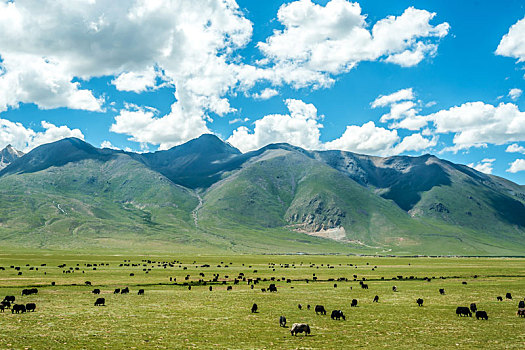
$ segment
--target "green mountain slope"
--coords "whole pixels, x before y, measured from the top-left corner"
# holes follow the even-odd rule
[[[66,139],[39,147],[12,162],[0,172],[0,245],[79,249],[111,249],[216,252],[220,251],[280,253],[295,252],[327,253],[331,252],[397,254],[523,255],[525,251],[525,188],[501,178],[480,173],[465,166],[451,163],[432,156],[380,158],[339,151],[310,152],[287,144],[275,144],[244,154],[212,135],[204,136],[168,150],[147,154],[139,154],[96,148],[78,139]]]

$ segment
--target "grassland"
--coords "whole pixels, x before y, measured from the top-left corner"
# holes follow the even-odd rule
[[[0,349],[92,349],[97,348],[135,349],[154,348],[283,349],[406,348],[523,348],[525,344],[525,319],[516,317],[517,304],[525,295],[525,259],[481,258],[382,258],[374,257],[293,255],[246,255],[224,256],[176,255],[145,256],[120,254],[85,255],[46,251],[0,254],[0,256],[0,296],[15,295],[19,303],[36,302],[37,312],[24,314],[0,313]],[[289,326],[295,322],[307,322],[311,327],[313,335],[292,337],[288,328],[279,327],[278,321],[280,315],[286,316]],[[488,312],[488,322],[455,315],[456,306],[467,306],[475,301],[480,309]],[[313,309],[316,304],[323,304],[327,310],[340,309],[346,313],[346,321],[332,321],[329,316],[317,316]],[[243,272],[246,278],[261,278],[253,290],[245,281],[233,286],[233,279]],[[100,288],[107,304],[103,307],[93,307],[96,296],[91,293],[93,288]],[[37,295],[21,296],[21,289],[35,286],[40,290]],[[495,297],[506,293],[511,292],[515,299],[498,302]],[[218,283],[197,284],[198,279],[211,280],[214,274],[219,274]],[[113,294],[113,289],[126,287],[132,291],[129,295]],[[261,292],[271,283],[277,283],[278,293]],[[360,289],[358,280],[367,279],[369,290]],[[259,312],[253,315],[249,310],[254,302],[258,304]],[[424,307],[418,307],[414,301],[418,298],[424,298]],[[350,300],[358,299],[358,307],[350,308]],[[178,262],[164,268],[159,262]],[[145,289],[145,296],[136,295],[139,288]],[[380,297],[379,303],[371,303],[375,294]],[[347,277],[349,282],[328,280]],[[439,295],[438,288],[446,289],[446,295]],[[398,292],[392,292],[392,285],[398,286]],[[190,291],[184,283],[194,284]],[[21,275],[11,266],[20,267]],[[93,286],[86,286],[84,281],[90,281]],[[230,284],[234,290],[225,290]],[[63,273],[71,268],[75,272]],[[305,310],[308,303],[312,310]],[[63,269],[56,266],[66,264]]]

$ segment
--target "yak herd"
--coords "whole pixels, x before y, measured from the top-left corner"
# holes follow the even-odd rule
[[[4,298],[0,303],[0,310],[2,313],[6,309],[10,309],[13,314],[32,312],[36,311],[36,304],[32,302],[26,303],[15,303],[16,297],[11,295]],[[470,317],[474,314],[477,320],[488,320],[488,315],[486,311],[478,310],[476,303],[471,303],[469,307],[465,306],[460,306],[456,308],[456,315],[460,317]],[[254,290],[254,285],[260,282],[269,280],[266,278],[246,278],[242,272],[234,279],[234,285],[238,285],[240,281],[247,282]],[[289,331],[294,336],[301,332],[307,335],[311,334],[311,330],[309,325],[305,323],[294,323]],[[342,310],[337,309],[332,311],[330,316],[332,320],[347,320]],[[525,300],[519,300],[517,315],[520,317],[525,317]],[[38,288],[28,288],[21,291],[21,296],[30,296],[38,293]],[[261,288],[261,292],[277,293],[277,287],[275,283],[271,283],[267,288]],[[327,311],[323,305],[315,305],[314,310],[317,315],[326,315]],[[113,290],[113,294],[130,294],[129,286],[121,289],[117,288]],[[93,306],[106,306],[106,299],[103,297],[97,297]],[[166,267],[168,266],[173,267],[178,264],[181,268],[181,264],[178,260],[168,263],[156,263],[160,266]],[[279,326],[286,327],[287,319],[282,314],[279,318]],[[253,303],[251,310],[252,313],[258,313],[259,308],[257,304]],[[214,274],[213,279],[208,282],[218,284],[219,274]],[[423,307],[424,301],[422,298],[417,298],[416,303],[419,307]],[[359,283],[362,289],[369,290],[369,285],[361,281]],[[358,299],[352,299],[349,307],[357,307]],[[91,293],[98,296],[102,291],[98,288],[94,288]],[[130,264],[128,259],[127,263],[120,264],[119,266],[140,266],[140,264]],[[185,286],[190,290],[192,286],[189,282],[179,283]],[[65,273],[72,273],[80,268],[71,269],[62,271]],[[285,282],[290,284],[292,280],[283,278],[276,280]],[[205,285],[208,283],[200,278],[197,285]],[[372,302],[379,303],[379,296],[376,294]],[[512,300],[512,293],[506,293],[505,298]],[[144,295],[145,289],[139,289],[137,295]],[[445,290],[440,287],[439,292],[440,295],[445,295]],[[95,270],[98,264],[87,264]],[[398,292],[397,286],[392,286],[392,292]],[[336,281],[348,281],[348,278],[340,278]],[[503,301],[503,296],[497,296],[497,301]],[[90,281],[86,281],[85,286],[92,286]],[[170,282],[176,282],[176,278],[170,277]],[[229,285],[226,290],[233,290],[233,286]],[[144,260],[142,262],[152,263],[156,261]],[[185,276],[185,281],[189,280],[190,274]],[[298,307],[301,311],[303,306],[298,303]],[[65,264],[57,266],[60,268],[65,268]],[[291,266],[288,264],[284,264],[285,269]],[[142,269],[147,273],[152,269]],[[313,281],[318,281],[314,273]],[[275,277],[271,277],[269,281],[275,281]],[[332,287],[337,288],[337,283],[334,283]],[[210,265],[203,265],[199,267],[210,267]],[[354,275],[354,281],[357,281],[357,275]],[[201,272],[199,276],[204,277],[204,273]],[[229,266],[221,262],[225,268]],[[306,284],[312,280],[306,279]],[[212,285],[207,288],[212,291]],[[305,307],[310,310],[310,304]],[[257,274],[257,269],[252,271]],[[402,280],[402,275],[397,277]],[[226,285],[226,280],[221,282]],[[188,268],[184,266],[184,271]],[[327,281],[332,281],[335,279],[330,279]],[[224,278],[228,279],[227,274]],[[56,284],[52,282],[53,287]],[[134,276],[133,272],[130,276]]]
[[[16,314],[28,312],[34,312],[36,309],[36,304],[31,302],[32,303],[21,304],[15,303],[16,297],[12,295],[8,296],[5,296],[3,300],[0,303],[0,312],[4,312],[6,308],[7,309],[11,309],[11,312]],[[39,293],[37,288],[30,289],[22,289],[22,296],[30,295]]]

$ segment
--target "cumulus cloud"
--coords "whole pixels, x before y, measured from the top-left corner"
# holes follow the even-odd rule
[[[323,126],[317,120],[321,118],[317,114],[317,110],[313,104],[308,104],[300,100],[288,99],[285,102],[290,114],[284,115],[275,114],[266,116],[254,122],[254,127],[252,132],[245,126],[238,127],[226,141],[244,152],[257,149],[271,143],[277,143],[284,142],[308,149],[318,149],[320,146],[320,130]]]
[[[423,105],[422,101],[416,101],[415,96],[412,89],[403,89],[389,95],[380,96],[370,104],[372,108],[389,107],[391,112],[382,115],[380,122],[389,124],[389,128],[395,129],[418,130],[425,129],[423,132],[424,136],[443,134],[453,134],[453,145],[445,148],[444,151],[457,151],[474,147],[485,147],[489,144],[501,145],[510,142],[516,142],[525,141],[525,112],[521,112],[516,104],[510,103],[501,103],[496,106],[479,101],[466,103],[426,115],[420,114]],[[510,96],[519,96],[521,90],[516,89]]]
[[[377,127],[373,121],[370,121],[361,126],[355,125],[348,126],[341,137],[325,144],[325,149],[333,149],[342,150],[360,153],[370,154],[389,155],[393,153],[392,149],[395,143],[399,142],[399,137],[396,130],[388,130],[381,127]]]
[[[227,141],[244,152],[260,148],[268,144],[284,142],[310,150],[319,150],[334,149],[376,155],[393,155],[413,151],[420,151],[435,146],[437,142],[437,137],[429,139],[420,134],[412,134],[401,139],[396,130],[390,130],[376,126],[373,120],[362,125],[348,125],[344,133],[337,139],[327,142],[320,142],[321,130],[323,126],[322,121],[324,116],[318,114],[316,107],[300,100],[289,99],[284,101],[289,111],[286,115],[275,114],[266,116],[254,122],[253,132],[246,126],[237,127]]]
[[[505,171],[512,173],[516,173],[521,171],[525,171],[525,159],[516,159],[515,161],[509,164],[511,166]]]
[[[24,152],[27,152],[40,145],[52,142],[69,137],[75,137],[83,140],[84,136],[79,129],[71,129],[66,126],[57,126],[51,123],[44,121],[41,122],[42,131],[34,131],[33,129],[24,127],[21,123],[8,121],[10,120],[0,119],[0,148],[2,148],[9,144],[10,144],[15,148]]]
[[[520,146],[517,144],[512,144],[508,146],[505,152],[512,153],[521,153],[525,154],[525,147],[521,146]]]
[[[175,89],[176,100],[169,115],[153,120],[148,133],[130,134],[133,138],[156,144],[166,144],[168,137],[164,131],[157,135],[150,131],[162,124],[170,131],[182,130],[184,134],[172,134],[169,144],[187,140],[182,135],[192,135],[172,123],[204,124],[209,112],[223,115],[234,110],[223,96],[239,83],[242,65],[234,62],[233,52],[247,43],[251,39],[252,23],[244,17],[235,1],[220,0],[172,1],[167,0],[153,1],[140,0],[134,1],[114,0],[109,7],[106,2],[85,1],[19,0],[15,2],[0,0],[0,72],[0,110],[32,102],[43,108],[67,107],[97,111],[102,109],[103,100],[95,97],[91,91],[81,88],[80,81],[103,76],[115,77],[112,82],[118,90],[139,92],[154,88],[159,74]],[[122,115],[117,130],[124,130]],[[200,131],[208,129],[200,127]]]
[[[120,74],[117,78],[112,81],[112,84],[120,91],[130,91],[138,93],[145,91],[149,88],[155,87],[156,83],[157,73],[153,67],[148,67],[145,71],[141,72],[125,72]]]
[[[129,140],[141,143],[151,143],[159,146],[160,149],[167,149],[191,139],[195,138],[205,133],[210,133],[205,121],[201,118],[200,114],[188,115],[177,109],[181,105],[173,104],[171,113],[162,117],[158,117],[155,110],[137,106],[129,105],[116,116],[114,121],[109,130],[116,133],[131,135]]]
[[[389,95],[381,95],[372,102],[371,105],[372,108],[385,107],[401,101],[412,100],[415,98],[412,88],[407,88],[398,91]]]
[[[508,95],[513,101],[515,101],[522,95],[523,91],[521,89],[517,88],[512,88],[514,89],[510,89]]]
[[[285,67],[289,70],[301,69],[305,75],[321,75],[328,78],[317,81],[320,86],[332,83],[330,75],[348,71],[362,61],[371,61],[382,60],[404,66],[414,66],[426,57],[434,54],[439,40],[448,34],[449,27],[448,23],[433,25],[429,22],[435,17],[435,13],[409,7],[399,16],[389,16],[377,22],[369,29],[370,25],[366,20],[366,15],[361,13],[361,5],[344,0],[331,0],[324,6],[316,4],[309,0],[299,0],[281,6],[277,15],[278,21],[284,26],[284,30],[277,30],[265,41],[258,44],[259,48],[269,60],[279,67]]]
[[[389,95],[381,95],[370,104],[372,108],[390,107],[390,112],[383,115],[380,120],[383,123],[392,122],[388,127],[396,129],[419,130],[427,125],[428,121],[426,118],[419,115],[421,101],[415,101],[415,95],[412,88],[408,88],[400,90]]]
[[[259,93],[257,93],[253,94],[253,98],[261,100],[266,100],[277,95],[278,95],[278,91],[274,89],[270,88],[266,88]]]
[[[258,45],[264,57],[254,64],[247,64],[239,52],[252,39],[252,24],[244,15],[234,0],[201,0],[189,1],[161,0],[111,1],[111,6],[101,1],[3,0],[0,5],[0,111],[16,107],[21,103],[34,103],[44,109],[62,107],[98,111],[104,110],[105,99],[84,88],[82,83],[94,77],[110,77],[117,90],[139,92],[156,89],[161,81],[173,88],[176,101],[167,115],[148,118],[152,124],[140,131],[134,127],[136,115],[123,110],[112,128],[115,132],[127,133],[131,139],[167,147],[187,140],[196,134],[185,127],[195,127],[196,132],[208,131],[206,124],[213,114],[223,116],[236,110],[230,103],[229,96],[240,90],[259,99],[265,99],[276,95],[276,90],[270,87],[257,94],[247,93],[259,83],[319,88],[328,86],[334,82],[334,75],[347,71],[362,61],[384,61],[410,67],[435,53],[439,40],[448,34],[448,23],[430,24],[436,14],[410,7],[398,16],[389,16],[373,24],[368,22],[359,5],[345,0],[331,0],[324,7],[307,0],[296,1],[281,6],[276,17],[285,29],[276,32]]]
[[[488,174],[492,174],[493,168],[493,163],[497,160],[495,159],[489,159],[487,158],[482,160],[482,161],[475,164],[473,163],[468,164],[468,166],[478,171]]]
[[[494,144],[499,145],[515,141],[525,141],[525,113],[520,111],[516,105],[511,103],[501,103],[497,106],[495,106],[481,102],[469,102],[461,105],[453,107],[447,110],[442,110],[426,116],[435,125],[435,132],[440,133],[454,133],[453,141],[454,145],[448,149],[454,151],[476,147],[485,147],[489,144]]]
[[[103,148],[111,149],[115,150],[119,150],[119,148],[111,144],[113,143],[109,142],[111,141],[105,140],[101,143],[100,147]]]
[[[395,147],[392,153],[395,154],[399,154],[410,151],[417,152],[429,149],[437,145],[438,137],[434,137],[430,139],[423,137],[423,134],[415,133],[408,136],[404,137],[402,141],[397,145]]]
[[[496,54],[503,56],[515,58],[520,62],[525,61],[525,18],[523,18],[510,27],[508,33],[503,36],[496,50]]]

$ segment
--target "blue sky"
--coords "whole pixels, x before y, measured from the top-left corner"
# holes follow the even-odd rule
[[[505,1],[505,5],[487,1],[365,1],[352,3],[344,0],[320,1],[145,1],[72,1],[0,0],[0,148],[10,143],[25,152],[42,143],[70,136],[80,137],[95,145],[145,151],[169,148],[210,131],[244,151],[261,147],[270,142],[288,142],[310,149],[338,149],[384,156],[401,154],[414,155],[429,153],[525,184],[525,107],[523,94],[525,73],[525,8],[522,1]]]

